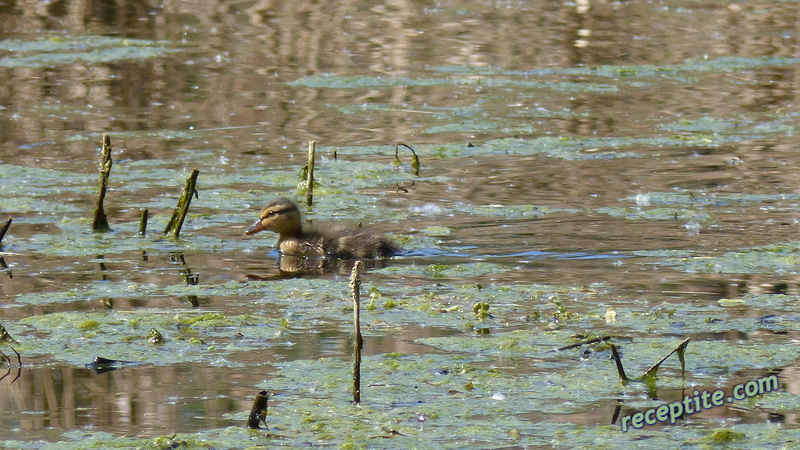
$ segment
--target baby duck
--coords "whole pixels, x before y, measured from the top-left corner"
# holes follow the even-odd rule
[[[346,259],[386,258],[400,253],[403,249],[383,235],[360,227],[347,228],[335,225],[321,229],[309,227],[303,230],[300,212],[296,204],[286,198],[278,198],[264,207],[258,220],[245,230],[245,235],[251,235],[267,229],[278,234],[278,248],[281,254],[304,257],[319,258]]]

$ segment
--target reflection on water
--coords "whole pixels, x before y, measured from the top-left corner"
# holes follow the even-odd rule
[[[21,377],[12,385],[0,385],[4,406],[0,415],[5,428],[17,439],[27,438],[26,434],[32,431],[55,430],[67,430],[75,428],[106,429],[125,433],[168,434],[191,427],[195,431],[207,427],[235,425],[232,420],[223,419],[223,415],[247,409],[247,397],[252,391],[251,383],[263,381],[265,376],[256,377],[238,373],[231,373],[230,369],[209,367],[201,368],[191,365],[176,364],[164,367],[130,367],[98,375],[89,369],[66,366],[23,367]]]
[[[120,364],[118,369],[100,373],[90,367],[31,363],[25,358],[22,367],[9,367],[10,376],[0,379],[0,423],[17,439],[27,439],[33,431],[44,436],[76,428],[96,429],[150,436],[203,430],[211,428],[243,425],[242,421],[233,420],[229,415],[249,409],[258,384],[268,383],[272,376],[268,364],[300,357],[305,358],[337,357],[353,354],[347,334],[335,329],[325,330],[320,329],[303,345],[266,352],[248,352],[246,356],[255,367],[246,369],[163,362],[167,365]],[[394,352],[410,354],[431,352],[429,348],[389,337],[364,335],[364,356]],[[407,330],[408,338],[446,336],[456,334],[453,330],[431,328],[417,329],[412,327]],[[280,403],[281,393],[277,392],[276,400]]]

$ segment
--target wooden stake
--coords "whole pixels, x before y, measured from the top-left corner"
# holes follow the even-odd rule
[[[187,179],[185,185],[184,189],[174,212],[163,233],[165,235],[171,234],[173,237],[178,238],[185,218],[188,212],[189,207],[193,195],[197,197],[196,184],[199,170],[195,168]]]
[[[350,287],[353,295],[354,319],[354,354],[353,377],[353,400],[356,404],[361,402],[360,382],[361,380],[361,355],[363,344],[363,340],[360,328],[360,292],[361,282],[359,272],[363,261],[355,261],[351,274]]]
[[[109,134],[104,134],[103,138],[101,158],[99,173],[98,188],[98,197],[94,213],[92,227],[92,231],[97,232],[107,232],[111,231],[104,208],[104,199],[106,195],[110,173],[113,163],[111,156],[111,143]]]

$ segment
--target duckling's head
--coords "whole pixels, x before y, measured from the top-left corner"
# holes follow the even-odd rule
[[[299,234],[301,230],[301,217],[297,206],[290,200],[286,198],[278,198],[265,206],[261,212],[258,220],[245,230],[245,235],[251,235],[264,230],[275,232],[282,236],[290,236]]]

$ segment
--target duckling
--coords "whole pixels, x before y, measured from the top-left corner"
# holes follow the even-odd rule
[[[258,220],[245,230],[245,235],[251,235],[267,229],[279,235],[278,248],[281,254],[304,257],[340,259],[355,259],[386,258],[400,253],[403,249],[383,235],[358,226],[350,228],[336,225],[324,228],[311,228],[303,229],[300,212],[296,204],[286,198],[277,198],[264,207]]]

